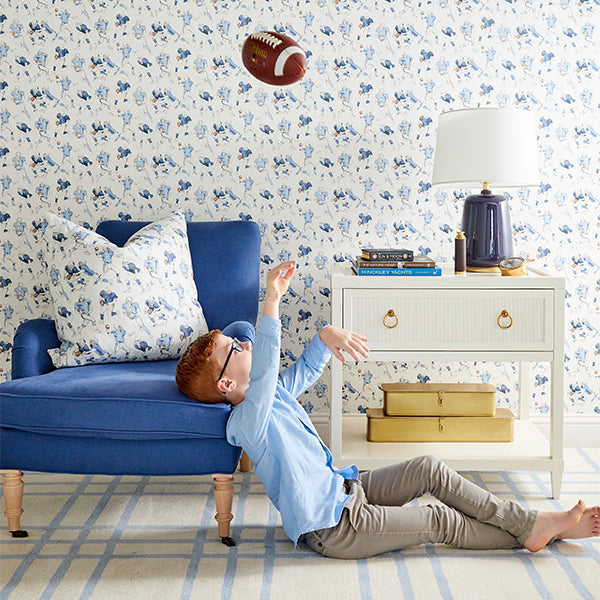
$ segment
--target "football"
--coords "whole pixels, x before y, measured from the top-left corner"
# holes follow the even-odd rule
[[[306,56],[301,47],[290,37],[271,31],[254,32],[246,38],[242,48],[242,61],[247,70],[256,78],[265,83],[273,85],[288,85],[299,81],[304,75],[306,71]]]

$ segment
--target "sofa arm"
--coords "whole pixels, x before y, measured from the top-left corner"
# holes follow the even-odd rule
[[[247,341],[254,342],[255,334],[255,330],[253,325],[246,321],[235,321],[226,326],[223,330],[223,334],[230,337],[234,337],[241,341]]]
[[[38,318],[23,322],[17,329],[14,337],[12,355],[12,379],[17,379],[39,375],[49,372],[55,369],[47,352],[48,349],[58,347],[60,343],[57,337],[54,320]]]

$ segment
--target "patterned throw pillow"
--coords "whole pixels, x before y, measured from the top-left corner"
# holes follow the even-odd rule
[[[45,234],[47,245],[46,265],[50,280],[49,287],[53,301],[57,332],[62,346],[48,351],[55,367],[64,367],[96,363],[170,359],[178,357],[197,336],[208,331],[194,281],[184,213],[177,213],[142,228],[121,248],[96,233],[53,214],[46,214],[48,225]]]

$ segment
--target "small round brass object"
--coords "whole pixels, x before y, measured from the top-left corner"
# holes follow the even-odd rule
[[[513,319],[507,310],[502,310],[497,320],[498,326],[503,329],[508,329],[512,326],[513,322]],[[501,319],[508,319],[508,323],[501,323]]]
[[[533,261],[533,259],[527,259],[520,257],[511,257],[501,261],[498,266],[502,276],[528,276],[527,267],[527,263]]]
[[[383,319],[383,323],[385,327],[390,329],[395,328],[398,324],[398,318],[393,309],[390,309],[386,314]],[[385,319],[395,319],[391,322],[394,324],[388,324]]]

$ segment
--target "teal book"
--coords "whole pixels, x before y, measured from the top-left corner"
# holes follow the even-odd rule
[[[441,267],[425,268],[360,268],[352,266],[353,270],[358,276],[369,276],[373,275],[378,276],[441,276]]]

